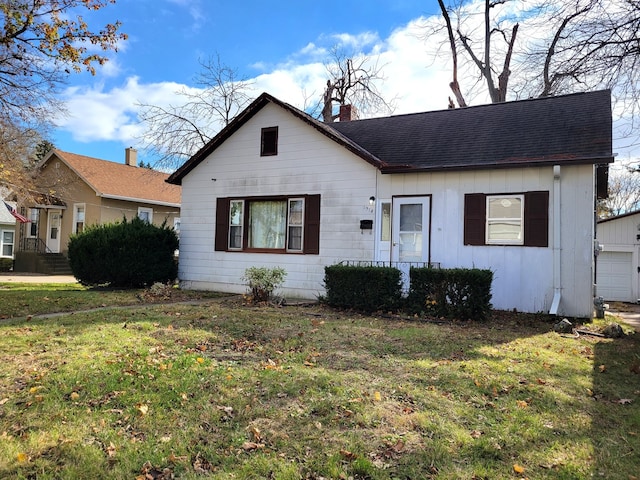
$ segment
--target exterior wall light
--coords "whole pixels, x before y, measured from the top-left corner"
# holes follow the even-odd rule
[[[369,199],[369,205],[372,206],[375,204],[375,197],[373,196],[372,195]]]

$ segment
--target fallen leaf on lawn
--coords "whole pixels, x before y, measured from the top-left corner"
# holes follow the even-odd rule
[[[148,413],[149,407],[148,405],[139,403],[139,404],[136,405],[136,408],[142,416],[146,415]]]
[[[478,430],[473,430],[470,434],[472,438],[479,438],[482,434],[482,432]]]
[[[517,464],[514,464],[513,467],[514,472],[520,474],[524,472],[525,470],[526,469],[522,466]]]
[[[606,366],[604,364],[600,364],[602,365],[599,365],[598,370],[599,368],[600,373],[604,373],[606,370]]]
[[[537,378],[537,383],[540,385],[545,385],[547,382],[544,380],[540,378]]]
[[[28,461],[28,459],[29,459],[27,454],[23,452],[21,452],[17,454],[17,461],[20,463],[24,463]]]
[[[173,453],[169,455],[168,460],[171,463],[180,463],[185,461],[189,458],[185,455],[186,456],[177,456]]]
[[[116,451],[116,449],[115,445],[111,442],[109,446],[106,449],[106,453],[108,458],[112,458],[115,457]]]
[[[381,395],[379,391],[375,391],[374,394],[374,400],[377,401],[381,401]]]
[[[72,392],[70,395],[71,400],[76,400],[81,396],[76,392]]]
[[[203,359],[205,358],[199,357],[196,360],[196,362],[200,364],[204,363],[205,360]]]
[[[211,463],[207,460],[198,452],[193,462],[193,467],[196,473],[202,474],[206,475],[213,471],[213,467]]]
[[[249,432],[253,435],[253,439],[257,442],[258,442],[262,439],[260,430],[257,427],[253,426],[249,426],[248,428]]]
[[[631,399],[621,399],[616,403],[623,404],[631,404],[633,400]]]
[[[265,445],[261,443],[251,442],[251,441],[243,442],[242,449],[246,451],[250,451],[264,448]]]
[[[353,460],[357,458],[357,455],[350,451],[346,450],[342,449],[344,450],[340,450],[340,454],[345,458],[349,460]]]
[[[519,400],[516,402],[518,407],[524,409],[528,407],[529,405],[526,401],[520,400]]]
[[[4,398],[0,400],[0,405],[3,405],[9,401],[9,398]]]
[[[313,363],[308,361],[304,361],[304,365],[307,366],[312,367],[316,365]]]

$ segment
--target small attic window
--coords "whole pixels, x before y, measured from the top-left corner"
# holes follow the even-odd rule
[[[262,128],[261,133],[261,145],[260,156],[270,156],[277,155],[278,137],[278,126],[272,127]]]

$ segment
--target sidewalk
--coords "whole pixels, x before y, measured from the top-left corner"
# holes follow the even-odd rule
[[[77,281],[73,275],[49,275],[15,272],[0,272],[0,283],[77,283]]]

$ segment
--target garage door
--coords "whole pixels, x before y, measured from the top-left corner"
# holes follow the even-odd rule
[[[599,254],[597,261],[597,294],[606,300],[613,301],[635,301],[636,299],[632,297],[632,253],[628,252],[608,252],[604,251]]]

